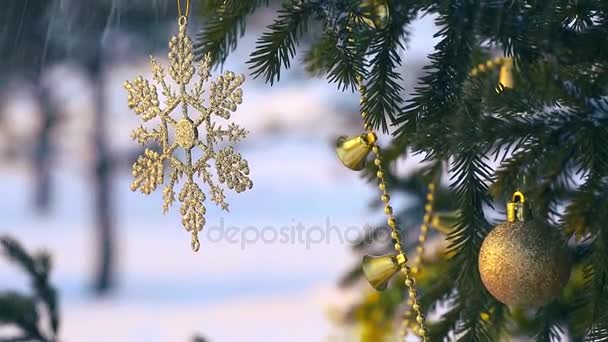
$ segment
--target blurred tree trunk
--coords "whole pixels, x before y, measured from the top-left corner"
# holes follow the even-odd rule
[[[103,74],[101,56],[90,69],[94,106],[93,121],[93,143],[94,153],[93,170],[95,217],[97,252],[97,257],[95,269],[94,289],[99,294],[105,294],[113,287],[115,280],[115,235],[113,209],[111,203],[111,184],[112,164],[107,144],[106,109],[105,105],[106,101],[104,90]]]
[[[34,93],[37,102],[40,107],[40,118],[35,149],[33,157],[33,167],[35,187],[34,192],[34,203],[35,209],[39,212],[46,212],[50,209],[51,189],[51,163],[50,163],[52,151],[51,140],[51,132],[55,124],[57,116],[56,110],[51,101],[50,92],[48,88],[44,86],[40,74],[36,79]]]

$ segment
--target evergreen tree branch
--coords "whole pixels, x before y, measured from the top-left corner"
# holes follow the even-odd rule
[[[535,320],[539,328],[536,332],[534,336],[534,340],[538,342],[551,342],[560,341],[563,331],[558,324],[553,314],[557,311],[556,304],[554,303],[542,308],[536,313]]]
[[[608,253],[608,231],[604,224],[608,219],[608,182],[605,177],[608,173],[608,131],[605,126],[592,125],[579,132],[580,149],[578,153],[580,166],[580,172],[586,179],[585,184],[580,188],[567,209],[563,219],[571,234],[575,234],[579,237],[587,236],[589,243],[589,249],[584,258],[585,268],[586,290],[583,295],[581,309],[574,312],[578,315],[585,315],[585,311],[590,311],[590,321],[582,321],[583,327],[578,327],[589,331],[585,340],[594,341],[608,340],[608,265],[605,260]]]
[[[29,296],[25,296],[14,292],[4,292],[0,294],[0,325],[4,325],[13,324],[18,327],[25,336],[31,340],[47,341],[47,339],[41,332],[38,327],[39,325],[39,316],[36,307],[37,302],[36,299]]]
[[[326,57],[332,53],[327,52],[334,48],[334,45],[336,41],[330,34],[326,33],[315,43],[313,43],[306,53],[303,59],[305,65],[305,69],[309,75],[316,77],[321,76],[328,72]]]
[[[436,25],[441,28],[434,36],[443,38],[435,47],[436,52],[429,56],[431,64],[425,67],[427,74],[421,78],[421,84],[415,91],[412,98],[406,103],[396,121],[400,126],[394,133],[399,136],[416,134],[417,137],[441,136],[449,135],[449,130],[446,126],[446,121],[459,108],[464,83],[471,67],[471,55],[476,38],[476,25],[478,18],[480,5],[480,1],[467,1],[449,2],[441,3],[439,9],[440,15],[436,21]],[[434,154],[438,148],[435,144],[437,139],[417,139],[418,147]]]
[[[400,112],[402,104],[402,77],[398,70],[402,62],[400,51],[404,48],[402,41],[407,37],[406,24],[412,19],[405,14],[397,18],[393,18],[388,26],[383,30],[379,31],[372,41],[368,53],[372,57],[370,61],[371,69],[368,76],[364,93],[366,101],[362,106],[365,122],[377,129],[381,128],[387,134],[389,123],[395,123],[395,114]]]
[[[246,28],[246,17],[263,5],[268,5],[269,0],[242,0],[236,1],[214,0],[203,0],[201,3],[201,14],[205,21],[202,28],[196,36],[196,41],[194,45],[194,52],[197,60],[202,59],[205,55],[209,54],[214,65],[216,63],[223,64],[230,53],[237,47],[238,39],[244,35]]]
[[[327,74],[327,78],[330,83],[336,83],[339,89],[343,91],[348,89],[352,90],[356,90],[358,86],[357,81],[359,77],[365,78],[364,51],[361,40],[349,39],[344,43],[341,44],[336,34],[332,32],[326,32],[317,43],[313,45],[304,58],[306,69],[311,75],[318,75]]]
[[[607,221],[608,131],[607,96],[608,70],[608,4],[602,0],[498,1],[389,1],[391,16],[390,26],[381,31],[358,27],[350,18],[356,15],[356,0],[311,1],[286,4],[278,19],[260,39],[256,50],[251,56],[250,65],[255,76],[262,76],[271,84],[279,80],[281,69],[289,67],[310,18],[315,15],[323,20],[323,32],[308,51],[304,60],[309,72],[319,75],[324,74],[342,90],[355,87],[357,78],[364,76],[368,101],[363,106],[367,122],[386,131],[390,124],[400,125],[395,133],[398,138],[384,159],[389,162],[406,154],[408,148],[424,153],[428,160],[445,161],[452,157],[452,189],[461,210],[461,218],[449,236],[451,260],[440,266],[450,272],[446,282],[436,282],[422,291],[422,304],[425,312],[444,300],[450,307],[440,322],[430,325],[432,341],[448,337],[465,341],[493,341],[503,334],[509,319],[505,306],[495,301],[484,289],[477,270],[478,250],[489,228],[482,210],[491,206],[487,186],[494,179],[493,194],[504,196],[522,184],[523,176],[527,178],[531,200],[545,218],[562,217],[559,226],[583,240],[586,287],[580,305],[554,303],[540,311],[537,317],[517,332],[543,340],[556,339],[558,325],[566,321],[569,310],[576,307],[588,340],[608,340],[608,261],[608,234],[603,226]],[[412,14],[419,10],[437,14],[440,42],[412,99],[404,104],[401,99],[400,50]],[[492,53],[495,46],[515,59],[515,88],[496,91],[497,70],[472,79],[469,74],[471,66]],[[243,9],[230,12],[235,16],[220,24],[208,40],[217,48],[219,61],[231,50],[244,29],[244,16],[251,12]],[[388,179],[400,190],[415,190],[421,175],[405,180],[388,172]],[[485,158],[491,151],[501,165],[496,175]],[[418,216],[413,207],[400,211],[400,216]],[[575,333],[567,330],[563,334],[577,339],[582,335],[577,327]],[[586,184],[576,189],[575,176],[581,177]],[[361,243],[357,248],[369,250],[376,247]],[[246,6],[248,2],[230,1],[235,6]],[[566,205],[566,214],[555,208]],[[350,279],[358,277],[358,272],[353,272]]]
[[[48,314],[51,324],[51,328],[53,335],[57,335],[59,327],[59,315],[57,295],[56,289],[49,283],[50,263],[50,256],[46,253],[41,253],[35,256],[30,256],[18,242],[8,237],[1,237],[0,244],[3,248],[7,257],[21,267],[30,276],[35,294],[34,298],[42,303]],[[36,331],[32,331],[29,333],[36,333]]]
[[[250,56],[248,63],[254,77],[264,76],[266,82],[272,85],[275,81],[279,81],[282,67],[289,68],[292,59],[296,53],[296,49],[299,43],[299,39],[306,30],[309,19],[313,12],[313,8],[310,4],[298,1],[294,1],[283,6],[279,13],[279,17],[273,24],[269,26],[269,32],[264,33],[258,40],[256,45],[256,49]]]
[[[487,323],[481,318],[481,314],[491,307],[500,307],[501,305],[489,296],[482,283],[478,269],[478,254],[482,243],[489,230],[489,225],[484,216],[483,207],[492,205],[488,196],[487,185],[492,179],[491,168],[484,162],[485,157],[476,150],[474,146],[466,146],[455,156],[451,166],[451,187],[457,198],[461,212],[459,220],[447,237],[450,243],[448,253],[453,254],[451,261],[451,278],[456,280],[457,298],[455,302],[455,310],[459,310],[460,316],[455,332],[460,341],[495,341],[496,334]]]
[[[460,317],[460,312],[459,308],[453,308],[447,312],[448,313],[443,314],[438,322],[433,322],[429,323],[429,337],[430,341],[449,341],[451,337],[453,340],[453,332],[455,328]]]

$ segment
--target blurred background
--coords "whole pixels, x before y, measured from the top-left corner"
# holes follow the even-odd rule
[[[130,131],[139,126],[139,119],[127,106],[127,96],[121,84],[140,75],[151,80],[150,53],[167,66],[167,41],[177,30],[175,1],[171,0],[3,0],[0,15],[0,235],[12,236],[28,250],[45,249],[52,257],[51,281],[58,289],[61,321],[59,341],[188,341],[199,335],[209,341],[350,341],[354,332],[340,324],[339,314],[360,298],[362,291],[337,287],[340,277],[360,261],[350,250],[353,237],[290,241],[229,241],[202,233],[200,253],[191,252],[188,235],[181,226],[178,205],[163,216],[161,191],[147,197],[129,190],[131,165],[143,149],[130,138]],[[232,118],[251,132],[247,140],[235,147],[249,162],[254,188],[238,196],[229,192],[230,214],[208,204],[206,229],[213,227],[253,227],[258,233],[265,227],[305,227],[305,234],[315,227],[335,226],[341,233],[365,230],[365,226],[379,222],[382,214],[371,210],[370,202],[376,198],[375,187],[340,165],[333,148],[337,135],[359,133],[361,125],[356,94],[342,93],[323,79],[310,78],[300,65],[294,65],[274,87],[248,77],[244,87],[244,102]],[[432,16],[417,20],[404,56],[408,69],[403,71],[406,93],[410,91],[435,43]],[[257,38],[277,15],[272,7],[251,17],[246,34],[223,68],[248,75],[246,62]],[[12,264],[0,258],[0,290],[29,291],[29,279]],[[199,24],[197,1],[193,1],[189,32],[194,38]],[[398,166],[407,173],[416,162],[409,160]],[[396,207],[408,199],[397,197]],[[0,336],[12,333],[0,327]]]

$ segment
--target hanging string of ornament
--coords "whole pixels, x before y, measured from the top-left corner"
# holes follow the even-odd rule
[[[190,7],[190,0],[186,0],[185,3],[186,1],[185,11],[182,11],[182,9],[181,0],[176,0],[177,4],[178,19],[179,18],[186,17],[186,19],[189,15]]]
[[[178,34],[170,39],[168,58],[170,62],[168,74],[178,87],[176,91],[168,84],[164,67],[151,56],[151,63],[155,85],[139,76],[133,81],[123,83],[128,95],[128,106],[145,122],[156,120],[155,128],[147,129],[143,125],[132,131],[131,137],[142,145],[160,146],[160,153],[147,147],[131,168],[134,178],[131,187],[133,191],[139,190],[145,194],[149,194],[165,183],[165,166],[170,167],[169,180],[163,190],[163,211],[167,212],[177,198],[181,203],[180,212],[184,229],[191,234],[191,248],[197,252],[200,247],[198,235],[204,226],[206,209],[204,205],[207,196],[195,180],[195,176],[207,185],[212,202],[228,212],[228,205],[225,201],[224,186],[239,193],[252,188],[252,182],[249,178],[249,165],[230,143],[224,146],[223,142],[235,143],[244,139],[249,132],[232,122],[226,128],[216,122],[218,118],[228,121],[232,114],[242,102],[244,75],[236,75],[228,70],[211,82],[211,57],[206,55],[195,69],[192,40],[187,35],[188,16],[190,11],[190,0],[186,0],[185,9],[182,8],[181,1],[177,0],[178,24]],[[164,97],[164,107],[161,109],[157,85],[161,88],[161,93]],[[180,179],[185,181],[178,195],[174,189]],[[189,86],[197,69],[199,78],[193,86]],[[180,159],[175,152],[182,149],[184,157]],[[181,106],[181,115],[173,113]],[[188,112],[191,107],[198,115]],[[204,93],[208,98],[208,102],[203,99]],[[196,153],[200,155],[199,159],[194,158]],[[211,170],[214,161],[215,171]],[[175,132],[174,137],[169,132]]]

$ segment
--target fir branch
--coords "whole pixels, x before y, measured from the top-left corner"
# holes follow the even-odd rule
[[[428,323],[429,333],[429,337],[430,341],[444,341],[453,340],[453,332],[455,328],[460,317],[460,310],[457,308],[453,308],[447,312],[443,314],[438,322],[432,322]]]
[[[352,90],[357,89],[359,78],[366,78],[366,72],[363,58],[366,42],[364,39],[353,39],[349,38],[346,43],[342,46],[338,42],[337,37],[333,37],[331,46],[326,52],[326,56],[327,80],[331,83],[337,83],[338,88],[343,91],[350,88]]]
[[[498,335],[495,333],[496,328],[481,318],[482,313],[485,313],[489,305],[490,296],[484,292],[463,291],[458,297],[456,309],[460,314],[454,333],[457,337],[459,341],[468,341],[472,342],[487,341],[496,341]],[[474,282],[475,280],[470,280]]]
[[[456,256],[462,255],[461,252],[466,254],[469,259],[472,255],[476,256],[483,238],[488,232],[489,226],[483,214],[483,204],[491,206],[491,202],[487,195],[487,184],[492,180],[491,169],[484,161],[485,157],[474,152],[470,151],[464,151],[459,155],[455,156],[451,166],[451,187],[458,199],[460,209],[462,210],[459,221],[454,228],[448,237],[451,243],[449,248],[451,252],[456,252]],[[464,265],[468,271],[473,265]]]
[[[484,216],[483,207],[492,205],[488,196],[487,185],[492,179],[491,169],[485,161],[485,156],[472,146],[468,146],[455,155],[451,167],[451,187],[457,198],[461,212],[459,220],[447,237],[450,243],[448,251],[454,254],[451,260],[451,278],[455,280],[458,293],[455,307],[460,313],[459,321],[455,331],[460,341],[493,341],[495,333],[481,317],[481,313],[485,312],[489,307],[502,305],[491,298],[483,286],[478,269],[478,254],[482,243],[489,230],[489,225]]]
[[[605,259],[608,254],[608,239],[605,232],[601,231],[594,239],[591,246],[593,250],[588,265],[590,266],[586,275],[588,281],[586,290],[592,295],[587,298],[591,311],[591,319],[587,335],[586,340],[591,341],[604,341],[608,340],[608,274]],[[605,220],[608,216],[604,216]]]
[[[293,1],[292,3],[284,5],[279,12],[279,17],[273,24],[268,27],[270,31],[263,34],[258,40],[256,44],[256,49],[250,56],[248,63],[254,77],[264,76],[266,82],[272,84],[280,79],[281,67],[289,68],[291,59],[295,56],[297,47],[299,43],[299,39],[307,28],[308,21],[313,12],[310,4],[305,3],[298,1]]]
[[[305,69],[309,75],[317,77],[324,75],[328,71],[326,59],[327,55],[329,55],[328,51],[332,49],[335,41],[331,35],[326,33],[315,43],[314,42],[309,49],[305,54],[303,61],[305,65]]]
[[[424,282],[429,285],[424,287],[420,302],[421,308],[427,313],[436,310],[439,305],[443,305],[447,303],[451,303],[455,296],[454,285],[453,279],[452,279],[444,275],[449,273],[450,267],[449,263],[444,260],[440,260],[431,266],[435,269],[433,278]],[[457,320],[453,320],[452,328],[446,330],[446,333],[453,329]],[[425,269],[427,265],[423,265],[423,269]],[[437,329],[441,331],[445,329]],[[419,281],[418,285],[421,285]],[[427,273],[426,269],[424,272]]]
[[[351,91],[358,89],[358,78],[366,78],[365,61],[365,53],[370,43],[372,32],[357,14],[359,9],[360,2],[349,0],[339,0],[331,2],[318,1],[310,1],[315,7],[315,12],[321,21],[323,33],[317,43],[314,43],[307,53],[304,59],[307,71],[313,75],[318,76],[326,74],[329,83],[337,83],[339,89],[343,91],[350,88]]]
[[[518,147],[510,157],[502,162],[495,174],[496,181],[492,185],[490,190],[494,197],[499,198],[508,198],[511,194],[513,190],[521,186],[523,182],[523,178],[526,174],[524,171],[524,166],[542,156],[542,154],[545,150],[544,146],[534,139],[526,139],[518,144]]]
[[[197,60],[202,59],[205,55],[209,54],[214,65],[216,63],[223,64],[230,53],[237,47],[238,39],[244,35],[246,28],[246,17],[263,5],[268,5],[268,0],[243,0],[235,1],[213,0],[203,0],[201,6],[201,14],[205,20],[202,28],[196,36],[196,41],[194,45],[194,52]]]
[[[383,132],[387,133],[389,124],[387,118],[391,124],[395,122],[395,113],[400,113],[400,108],[403,102],[401,92],[403,91],[401,75],[397,72],[397,68],[401,66],[400,50],[404,48],[401,41],[406,35],[403,23],[393,21],[385,30],[380,31],[371,44],[368,54],[373,56],[370,62],[372,67],[367,80],[364,95],[366,99],[362,107],[362,112],[365,113],[364,120],[369,124],[376,129],[381,127]]]
[[[29,296],[25,296],[14,292],[2,292],[0,295],[0,325],[9,324],[14,324],[25,334],[24,338],[31,340],[47,341],[47,340],[38,328],[39,322],[39,316],[36,307],[37,302],[36,299]]]
[[[361,47],[365,45],[362,40],[348,39],[346,43],[341,44],[336,34],[332,32],[326,32],[317,43],[313,45],[304,58],[306,69],[310,74],[318,76],[318,75],[327,74],[327,78],[330,83],[337,83],[338,88],[343,91],[350,88],[352,90],[357,89],[358,82],[357,81],[359,77],[365,78],[365,71],[363,54]]]
[[[608,164],[606,160],[608,156],[608,149],[606,145],[608,138],[605,126],[594,126],[580,132],[581,148],[585,151],[579,151],[581,167],[581,171],[586,177],[585,183],[578,191],[572,202],[567,208],[563,220],[570,233],[576,233],[578,237],[587,236],[589,241],[589,248],[584,258],[585,268],[586,290],[581,298],[582,303],[580,310],[575,311],[577,315],[583,315],[589,310],[591,319],[580,322],[578,329],[588,330],[587,340],[594,341],[608,340],[608,265],[605,260],[608,253],[608,231],[604,224],[608,219],[608,182],[605,177],[608,172]]]
[[[315,14],[323,18],[323,10],[332,15],[334,25],[324,26],[320,40],[314,43],[304,59],[308,71],[317,75],[324,74],[342,90],[354,87],[357,77],[363,75],[366,80],[368,102],[363,105],[367,122],[386,130],[389,124],[397,123],[397,142],[385,152],[385,161],[391,162],[411,148],[433,160],[445,161],[452,157],[451,185],[461,211],[461,218],[449,236],[451,257],[445,282],[437,282],[421,291],[424,311],[445,300],[451,307],[439,323],[430,325],[432,341],[447,337],[468,341],[495,341],[508,321],[507,308],[490,297],[481,283],[477,268],[479,247],[489,228],[482,209],[490,206],[487,185],[495,176],[485,157],[491,150],[501,163],[495,187],[502,196],[520,185],[523,174],[531,185],[530,195],[542,213],[557,217],[556,204],[568,204],[560,226],[583,238],[586,290],[577,311],[590,340],[608,340],[608,234],[604,223],[608,221],[608,121],[606,86],[608,79],[608,4],[599,0],[577,1],[560,0],[540,2],[478,1],[390,1],[391,23],[385,30],[361,30],[355,25],[350,33],[343,34],[357,0],[315,1],[295,2],[284,6],[278,19],[260,39],[250,61],[253,74],[272,84],[280,78],[281,68],[288,68],[295,55],[300,37],[305,34],[308,20]],[[419,9],[438,15],[439,43],[419,87],[405,106],[401,101],[398,51],[411,13]],[[478,53],[489,53],[486,43],[496,45],[516,60],[516,87],[496,92],[496,73],[471,80],[469,70]],[[250,11],[233,10],[208,39],[222,57],[227,55],[244,29],[244,18]],[[523,333],[535,332],[538,340],[555,339],[557,325],[575,305],[554,304],[542,310],[531,326],[522,326]],[[386,177],[399,189],[416,189],[419,174],[410,179],[399,178],[389,173]],[[574,172],[586,182],[571,195]],[[230,1],[234,7],[251,5],[248,1]],[[398,217],[417,215],[408,207]],[[369,75],[364,75],[363,62],[370,61]],[[490,313],[490,320],[481,320],[480,313]],[[375,246],[360,244],[358,248],[370,250]],[[358,277],[358,271],[349,274],[351,280]],[[580,336],[579,330],[565,334]]]
[[[594,115],[604,115],[608,116],[608,109],[602,109],[592,106],[588,112],[583,112],[579,121],[578,128],[574,134],[577,143],[576,160],[579,165],[579,175],[588,177],[593,182],[595,177],[608,174],[608,121],[604,120],[599,122],[592,119]]]
[[[441,13],[435,24],[442,29],[434,35],[443,38],[435,47],[436,52],[430,55],[431,64],[425,67],[428,73],[421,79],[421,85],[415,91],[412,97],[403,108],[400,115],[396,119],[396,124],[402,125],[393,133],[398,136],[407,135],[412,135],[419,131],[416,136],[445,136],[450,133],[444,121],[458,109],[463,91],[463,85],[468,76],[471,65],[471,55],[476,38],[476,27],[480,5],[479,1],[442,2],[439,9]],[[429,146],[417,146],[433,154],[437,148],[432,141],[428,141]]]
[[[534,319],[537,323],[538,328],[534,336],[534,340],[538,342],[551,342],[560,341],[563,331],[560,327],[558,323],[554,314],[558,311],[557,304],[554,303],[538,310]]]
[[[524,141],[511,157],[501,164],[500,168],[496,172],[496,180],[492,186],[491,192],[497,198],[509,198],[514,189],[519,189],[525,192],[533,205],[538,218],[548,218],[555,213],[552,208],[561,200],[566,193],[567,186],[571,183],[573,169],[570,165],[574,154],[574,148],[571,144],[573,139],[564,139],[559,129],[547,139],[530,138]],[[552,148],[561,142],[562,148],[558,149]],[[533,183],[527,180],[534,180]]]
[[[34,298],[42,303],[48,314],[50,321],[53,335],[57,335],[59,328],[59,315],[57,295],[56,289],[49,283],[50,263],[50,256],[46,253],[40,253],[34,256],[30,256],[18,242],[8,237],[1,237],[0,244],[3,248],[7,257],[21,267],[30,277],[35,294]]]
[[[548,26],[544,20],[538,20],[542,17],[546,19],[545,13],[550,13],[546,10],[555,5],[548,2],[536,2],[532,4],[521,2],[495,1],[494,6],[489,5],[484,8],[479,23],[479,32],[484,37],[488,37],[491,42],[501,47],[507,56],[515,56],[519,59],[523,59],[529,62],[540,57],[540,48],[536,36],[529,33],[536,32],[548,34]]]

